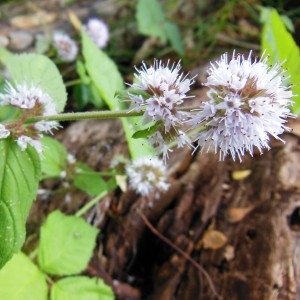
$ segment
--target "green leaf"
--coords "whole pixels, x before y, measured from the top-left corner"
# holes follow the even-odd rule
[[[65,168],[67,157],[67,152],[65,148],[61,143],[54,139],[50,137],[42,137],[41,141],[43,145],[43,156],[41,160],[41,165],[43,177],[41,178],[44,178],[59,177],[61,173]]]
[[[50,274],[57,275],[70,275],[79,273],[85,269],[92,255],[93,249],[95,246],[95,240],[98,233],[98,230],[87,223],[81,218],[73,216],[66,216],[58,211],[53,211],[48,217],[40,232],[40,245],[38,251],[38,257],[40,266],[42,270]]]
[[[132,158],[135,159],[147,156],[150,156],[155,154],[155,150],[154,149],[149,143],[147,139],[143,138],[137,139],[131,137],[141,128],[141,118],[143,117],[132,117],[130,118],[122,118],[122,122],[125,133],[126,139],[127,140],[130,152]]]
[[[154,125],[148,128],[141,130],[135,132],[132,137],[135,139],[144,138],[145,138],[155,133],[157,129],[158,125],[156,122]]]
[[[105,106],[105,103],[102,98],[95,84],[92,82],[89,86],[91,92],[91,96],[90,101],[96,108],[101,109]]]
[[[169,40],[172,47],[179,55],[183,55],[184,53],[184,48],[178,27],[177,26],[177,25],[169,21],[166,21],[165,24],[164,29],[168,40]]]
[[[13,254],[19,251],[24,242],[26,233],[25,228],[26,220],[38,187],[38,183],[40,176],[40,159],[35,149],[30,146],[23,152],[12,138],[0,139],[0,268],[11,258]]]
[[[62,279],[58,281],[52,286],[51,293],[51,300],[107,300],[111,300],[115,299],[114,294],[110,286],[106,285],[102,279],[98,278],[90,278],[82,276],[77,276],[75,277],[71,277]]]
[[[154,36],[160,38],[164,42],[166,42],[167,38],[166,34],[164,30],[165,22],[165,18],[163,10],[160,4],[157,0],[138,0],[136,13],[136,17],[138,26],[138,31],[142,34],[150,36]]]
[[[262,37],[262,51],[266,51],[266,53],[270,55],[271,59],[271,63],[281,62],[287,70],[285,75],[289,76],[289,82],[292,86],[292,90],[294,95],[294,99],[295,103],[293,108],[293,112],[299,114],[300,112],[300,66],[300,53],[299,48],[296,44],[291,35],[286,29],[283,22],[279,15],[275,9],[267,9],[265,8],[262,13],[264,17],[265,22],[263,26]]]
[[[109,107],[111,109],[119,109],[120,104],[115,98],[115,94],[119,91],[123,90],[124,88],[123,80],[114,62],[108,57],[106,53],[99,49],[91,39],[82,31],[82,51],[85,61],[85,66],[88,73],[92,81],[97,88],[101,96]]]
[[[14,255],[12,259],[6,264],[4,268],[0,270],[0,299],[11,300],[48,300],[48,289],[44,274],[38,269],[26,255],[20,252],[20,253]]]
[[[59,113],[63,111],[66,103],[67,97],[65,86],[63,82],[62,78],[56,66],[50,59],[45,56],[38,54],[22,54],[20,55],[15,55],[10,58],[7,64],[7,68],[13,80],[20,84],[24,83],[25,81],[28,85],[33,84],[37,85],[46,93],[53,99],[56,109]]]
[[[91,196],[95,196],[100,194],[108,189],[107,184],[102,178],[100,174],[96,172],[81,172],[74,175],[74,185],[78,188],[84,191],[89,195]]]

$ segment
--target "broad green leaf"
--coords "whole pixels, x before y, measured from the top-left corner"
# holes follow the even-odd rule
[[[166,42],[167,38],[166,34],[164,30],[165,22],[165,18],[164,13],[160,4],[157,0],[138,0],[136,13],[136,17],[138,26],[138,30],[140,33],[145,35],[159,37],[162,41]]]
[[[116,189],[117,185],[117,183],[115,177],[111,177],[107,182],[107,188],[108,192],[110,192]]]
[[[61,173],[65,168],[67,157],[67,152],[65,148],[61,143],[54,139],[50,137],[42,137],[41,141],[43,145],[43,156],[41,160],[42,175],[43,177],[44,178],[59,177]]]
[[[267,9],[265,8],[263,12],[265,22],[263,27],[262,36],[262,50],[269,54],[271,58],[271,63],[281,62],[287,70],[285,75],[289,76],[289,83],[292,84],[292,90],[294,95],[294,99],[295,103],[293,108],[293,112],[299,114],[300,112],[300,53],[299,48],[296,44],[291,35],[286,29],[279,15],[275,9]]]
[[[122,77],[113,61],[102,51],[100,50],[86,34],[82,31],[82,38],[83,54],[85,61],[87,71],[92,81],[97,88],[102,98],[111,110],[119,110],[120,108],[124,108],[124,104],[119,102],[114,96],[118,93],[124,91],[124,86]],[[140,140],[138,141],[131,138],[134,132],[140,129],[138,124],[141,124],[141,117],[135,117],[133,118],[122,118],[122,122],[129,148],[132,158],[136,158],[150,155],[154,153],[153,149],[149,144],[147,140]]]
[[[62,112],[65,106],[67,98],[66,90],[61,76],[56,66],[50,59],[45,56],[38,54],[22,54],[20,55],[15,55],[10,58],[7,64],[7,68],[13,80],[21,85],[24,81],[25,82],[30,85],[31,84],[36,84],[46,93],[53,99],[56,108],[58,112]]]
[[[168,40],[169,40],[172,47],[179,55],[183,55],[184,53],[184,48],[178,27],[177,26],[177,25],[169,21],[166,21],[165,23],[164,30],[166,34]]]
[[[38,187],[38,183],[40,176],[40,159],[35,149],[30,146],[23,152],[13,139],[8,138],[0,140],[0,268],[11,258],[13,254],[19,251],[24,242],[26,233],[25,228],[26,220]]]
[[[111,287],[105,284],[104,281],[99,278],[90,278],[82,276],[71,277],[62,279],[58,281],[52,286],[51,293],[51,300],[111,300],[115,299],[115,297]]]
[[[98,233],[98,230],[87,223],[81,218],[73,216],[67,216],[58,211],[53,211],[47,218],[41,229],[40,236],[40,243],[38,251],[38,257],[40,266],[42,270],[50,274],[57,275],[70,275],[79,273],[85,269],[92,255],[93,249],[95,246],[95,240]]]
[[[100,174],[96,172],[81,172],[74,175],[74,185],[78,188],[84,191],[89,195],[91,196],[95,196],[107,190],[108,189],[107,184],[102,178]]]
[[[101,109],[104,107],[105,107],[105,103],[99,92],[99,91],[94,83],[90,83],[89,88],[91,92],[91,96],[90,101],[96,108]]]
[[[39,270],[35,264],[24,254],[21,252],[14,255],[10,261],[6,264],[4,268],[0,270],[0,299],[7,300],[48,300],[48,289],[44,274]]]
[[[115,99],[115,94],[118,92],[123,90],[124,88],[123,80],[114,62],[108,57],[106,53],[99,49],[91,39],[82,31],[82,50],[85,61],[85,66],[88,73],[92,81],[97,88],[101,96],[109,107],[111,109],[117,109],[120,107],[120,103]]]

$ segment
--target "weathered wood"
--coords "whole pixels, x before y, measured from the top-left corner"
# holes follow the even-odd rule
[[[178,151],[171,159],[171,171],[170,178],[172,185],[171,190],[159,200],[142,198],[129,191],[120,196],[116,194],[111,196],[109,209],[102,223],[101,260],[106,261],[105,266],[106,272],[114,279],[133,286],[141,291],[141,299],[192,299],[217,299],[202,272],[171,247],[150,232],[138,212],[142,212],[158,231],[203,267],[208,273],[221,299],[300,299],[300,265],[299,261],[300,247],[300,193],[299,189],[300,167],[299,138],[295,135],[285,134],[286,145],[274,141],[272,150],[252,158],[246,156],[243,162],[232,162],[229,158],[224,162],[219,162],[217,156],[210,154],[197,154],[190,158],[188,151]],[[85,159],[97,166],[107,166],[106,156],[92,156],[93,152],[84,147],[93,144],[92,137],[100,132],[95,128],[101,128],[102,139],[100,143],[105,144],[105,129],[108,135],[113,135],[111,124],[90,125],[88,121],[82,126],[92,132],[82,135],[78,130],[82,125],[72,125],[65,134],[64,140],[72,152],[75,148],[68,139],[76,140],[76,152],[90,156]],[[227,236],[227,242],[223,247],[216,249],[203,249],[203,235],[211,228]],[[233,180],[232,173],[239,170],[251,170],[250,175],[242,180]],[[118,286],[119,299],[131,299],[124,295]],[[114,149],[110,147],[109,153],[110,159],[114,154]],[[120,149],[126,146],[120,138],[122,146],[116,153],[124,152]],[[104,148],[93,145],[99,150]],[[226,254],[230,249],[231,255]]]

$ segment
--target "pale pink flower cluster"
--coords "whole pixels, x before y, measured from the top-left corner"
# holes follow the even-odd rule
[[[55,49],[56,47],[58,57],[63,61],[70,62],[75,60],[77,56],[78,52],[78,47],[76,43],[73,39],[69,38],[71,37],[65,33],[61,32],[55,32],[53,36],[53,41]]]
[[[268,57],[264,56],[260,59],[256,58],[252,59],[251,51],[248,57],[234,53],[230,59],[225,53],[218,62],[212,63],[209,69],[207,81],[204,85],[209,88],[208,95],[209,100],[201,104],[199,108],[192,110],[183,110],[181,105],[187,97],[186,95],[194,81],[179,73],[181,68],[179,64],[171,66],[165,65],[160,61],[155,61],[153,66],[147,67],[144,63],[141,69],[137,69],[136,80],[131,86],[133,91],[128,95],[132,104],[132,110],[143,113],[143,124],[149,124],[149,128],[155,127],[156,131],[148,136],[150,143],[162,154],[165,161],[168,156],[168,152],[171,151],[170,143],[176,144],[180,147],[184,145],[191,145],[190,137],[183,128],[183,124],[188,125],[190,134],[201,151],[213,151],[218,154],[222,161],[229,153],[234,160],[237,156],[241,161],[243,155],[248,151],[252,156],[256,147],[260,153],[265,149],[270,149],[269,142],[271,136],[282,141],[279,135],[289,128],[285,125],[288,117],[293,117],[290,111],[293,95],[285,81],[284,71],[280,64],[268,66]]]
[[[167,191],[170,185],[167,182],[167,172],[164,162],[155,157],[152,158],[148,157],[138,159],[134,160],[126,167],[126,173],[128,177],[129,181],[129,186],[139,194],[143,196],[148,196],[155,191],[157,199],[159,197],[159,193]]]
[[[107,24],[103,21],[99,19],[95,18],[91,18],[83,27],[83,29],[86,33],[93,41],[97,46],[97,47],[101,49],[105,48],[109,40],[109,30]]]
[[[193,129],[203,126],[203,130],[197,134],[196,139],[202,152],[212,150],[220,155],[222,161],[229,153],[235,160],[236,156],[241,160],[243,155],[248,151],[252,157],[255,147],[262,153],[264,148],[270,149],[269,142],[269,136],[272,136],[282,141],[279,135],[290,128],[285,126],[286,118],[292,116],[289,107],[292,103],[292,93],[286,85],[284,74],[280,65],[269,66],[267,63],[267,57],[251,59],[251,52],[248,57],[234,53],[232,58],[228,58],[228,54],[224,54],[218,62],[212,64],[208,72],[209,75],[205,84],[209,89],[208,95],[209,101],[203,103],[200,108],[198,113],[190,119],[189,123],[193,126]]]
[[[8,125],[0,124],[0,138],[2,139],[12,135],[22,150],[26,149],[28,144],[32,146],[40,153],[42,152],[42,146],[39,139],[45,131],[52,133],[52,130],[60,127],[57,121],[41,121],[31,124],[25,124],[26,120],[35,116],[44,116],[53,115],[57,113],[55,106],[51,97],[40,88],[32,84],[31,85],[25,84],[27,83],[13,85],[7,82],[4,90],[5,94],[0,94],[1,106],[7,105],[19,108],[21,109],[21,115],[19,119],[15,124],[13,123]]]
[[[168,157],[168,153],[171,149],[168,144],[174,140],[179,147],[186,145],[192,146],[189,138],[186,134],[183,128],[183,123],[189,114],[180,110],[180,106],[188,96],[186,94],[190,89],[190,85],[195,81],[180,73],[181,68],[180,64],[169,66],[169,61],[165,66],[161,61],[155,60],[153,66],[147,67],[144,63],[140,70],[136,68],[135,81],[131,86],[133,91],[129,93],[129,97],[132,104],[132,109],[138,112],[143,111],[143,124],[151,124],[155,123],[157,127],[155,133],[149,136],[150,143],[155,147],[158,152],[163,154],[164,161]]]

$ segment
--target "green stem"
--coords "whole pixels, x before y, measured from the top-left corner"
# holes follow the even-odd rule
[[[44,120],[45,121],[73,121],[87,119],[110,119],[126,117],[132,117],[139,116],[143,115],[144,111],[138,112],[137,112],[130,110],[119,110],[111,111],[108,110],[104,111],[95,111],[85,112],[67,113],[63,113],[55,115],[47,116],[38,116],[32,117],[26,121],[29,123],[32,123]],[[183,107],[179,109],[182,111],[191,111],[196,110],[199,108],[187,107]]]
[[[128,110],[122,110],[118,111],[92,111],[88,112],[66,113],[62,113],[57,115],[45,116],[38,116],[28,119],[28,122],[36,122],[44,120],[45,121],[72,121],[86,119],[108,119],[124,117],[128,117],[139,116],[143,114],[143,112],[140,112],[140,113]]]
[[[96,204],[108,193],[107,191],[103,191],[103,192],[99,194],[99,195],[92,199],[87,203],[79,210],[77,212],[75,215],[76,217],[80,217],[85,213],[92,207]]]
[[[33,260],[37,257],[38,253],[38,247],[34,249],[28,256],[31,260]]]
[[[81,79],[76,79],[69,81],[65,83],[65,86],[68,87],[79,84],[82,82]]]

